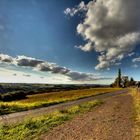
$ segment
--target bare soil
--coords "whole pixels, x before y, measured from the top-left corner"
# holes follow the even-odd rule
[[[112,96],[108,98],[105,99],[105,103],[103,105],[83,114],[79,115],[72,120],[65,123],[57,127],[56,127],[46,134],[40,137],[41,140],[134,140],[133,129],[134,125],[133,114],[133,107],[132,98],[130,94],[126,93],[124,94],[120,94],[116,96]]]

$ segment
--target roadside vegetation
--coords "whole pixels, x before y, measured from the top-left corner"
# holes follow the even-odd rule
[[[90,88],[92,89],[75,90],[68,91],[64,91],[48,93],[44,93],[32,95],[27,95],[25,99],[15,101],[7,102],[1,101],[0,104],[0,115],[16,112],[27,110],[43,107],[47,107],[48,106],[65,102],[70,101],[71,101],[83,98],[92,96],[109,92],[120,90],[120,88]]]
[[[0,100],[3,101],[9,101],[18,100],[26,98],[26,93],[23,91],[11,91],[13,92],[9,92],[4,94],[0,94]]]
[[[82,105],[77,105],[65,110],[61,110],[50,114],[48,115],[43,116],[30,119],[26,120],[23,122],[19,124],[15,124],[7,125],[1,124],[0,127],[0,140],[23,140],[27,139],[29,140],[34,139],[38,139],[40,135],[41,135],[47,132],[52,128],[61,124],[68,120],[72,119],[74,116],[80,113],[83,113],[92,109],[97,106],[101,105],[103,102],[99,100],[96,100],[85,103],[81,104]]]
[[[135,132],[135,138],[136,140],[140,140],[140,92],[137,88],[133,88],[132,90],[131,88],[131,93],[133,98],[134,112],[135,127],[134,134]]]

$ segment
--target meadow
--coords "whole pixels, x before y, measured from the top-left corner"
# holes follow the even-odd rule
[[[27,140],[35,139],[39,139],[39,136],[46,133],[47,132],[54,127],[59,125],[73,118],[74,118],[74,116],[80,113],[82,113],[90,110],[97,106],[101,105],[103,102],[99,100],[95,100],[93,101],[89,101],[91,102],[84,103],[80,105],[73,106],[68,109],[64,110],[60,110],[56,112],[43,116],[38,117],[26,120],[19,124],[14,124],[8,125],[0,124],[0,140],[22,140],[29,139]]]
[[[44,93],[32,95],[27,95],[25,99],[14,101],[5,102],[3,101],[0,102],[0,115],[16,112],[27,110],[43,107],[46,107],[52,105],[66,102],[75,100],[92,96],[109,92],[120,90],[120,88],[91,88],[89,89],[76,90],[64,91],[54,92],[48,93]]]

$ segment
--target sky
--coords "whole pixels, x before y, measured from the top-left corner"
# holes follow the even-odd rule
[[[140,21],[140,0],[127,0],[127,2],[123,0],[77,0],[9,0],[0,0],[0,82],[25,83],[40,83],[63,84],[110,84],[114,79],[116,77],[118,68],[122,68],[122,74],[131,76],[136,80],[140,80],[139,70],[140,72]]]

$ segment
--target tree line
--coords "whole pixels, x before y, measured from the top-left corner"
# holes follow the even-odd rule
[[[140,83],[137,83],[133,78],[132,76],[129,80],[129,77],[127,76],[122,76],[121,73],[121,69],[118,69],[118,75],[114,82],[109,86],[114,87],[118,87],[119,88],[123,87],[123,88],[127,87],[136,86],[140,84]]]

